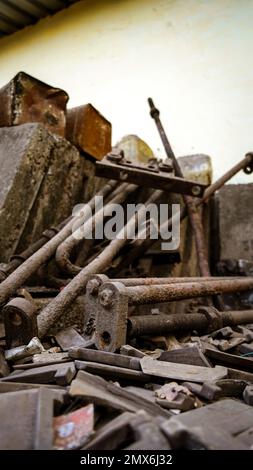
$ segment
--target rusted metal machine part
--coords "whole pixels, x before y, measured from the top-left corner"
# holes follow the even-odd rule
[[[19,297],[13,299],[4,307],[3,312],[4,321],[5,329],[6,343],[8,348],[11,348],[26,344],[34,337],[38,336],[37,319],[37,310],[36,305],[23,298]]]
[[[28,385],[30,389],[19,389],[15,390],[15,383],[13,383],[14,391],[11,393],[1,393],[0,398],[0,410],[2,430],[0,448],[11,450],[49,450],[53,449],[53,419],[55,412],[59,411],[65,402],[67,403],[67,396],[65,390],[49,388],[51,386],[37,387],[32,389],[32,384]]]
[[[38,268],[49,260],[61,242],[62,243],[72,232],[73,224],[75,224],[75,230],[90,216],[90,210],[95,208],[95,195],[86,205],[83,210],[81,215],[73,218],[67,223],[65,227],[50,240],[23,263],[0,284],[0,305],[3,305],[16,291],[19,287],[23,285],[26,281]],[[104,195],[110,193],[116,186],[115,180],[107,183],[104,187],[98,194]]]
[[[200,213],[198,211],[191,197],[183,193],[183,199],[187,209],[193,231],[195,240],[199,271],[201,276],[211,276],[210,272],[208,260],[203,226]],[[159,110],[155,106],[152,99],[149,97],[148,102],[150,106],[150,112],[151,116],[155,121],[156,125],[162,141],[168,158],[171,158],[174,166],[176,176],[184,179],[183,173],[170,144],[162,124],[159,116],[160,114]]]
[[[217,277],[212,276],[210,277],[162,277],[140,278],[123,278],[111,279],[112,282],[120,282],[126,286],[130,286],[151,285],[158,285],[167,284],[184,283],[195,282],[210,281],[231,280],[231,277],[221,277],[217,276]],[[236,278],[241,280],[241,277]],[[106,279],[109,281],[109,278]]]
[[[223,175],[218,180],[213,183],[206,189],[202,198],[201,199],[197,199],[195,204],[197,208],[206,202],[215,194],[214,193],[218,190],[227,182],[240,171],[243,170],[249,175],[253,170],[253,152],[248,152],[247,155]],[[137,240],[132,249],[127,253],[122,261],[121,266],[123,267],[127,266],[133,262],[137,257],[142,255],[148,249],[153,245],[155,241],[147,237],[147,240]],[[183,207],[180,212],[180,220],[182,221],[188,215],[187,212],[186,207]],[[169,220],[164,223],[164,228],[170,230],[174,221],[171,217]]]
[[[66,224],[72,220],[72,216],[71,216],[56,227],[51,227],[43,232],[41,238],[31,245],[25,250],[22,253],[12,256],[9,263],[3,266],[0,265],[0,283],[9,275],[19,266],[27,259],[35,253],[59,232]]]
[[[41,122],[48,130],[61,136],[65,136],[65,130],[66,120],[65,116],[66,110],[66,105],[69,98],[66,92],[60,89],[51,86],[23,72],[19,72],[9,83],[0,90],[0,127],[17,125],[29,122]]]
[[[84,105],[67,110],[66,125],[66,138],[72,143],[81,151],[96,159],[101,160],[111,149],[111,123],[106,119],[90,104]]]
[[[208,328],[211,323],[209,317],[201,313],[191,313],[189,314],[180,313],[169,315],[164,314],[152,315],[148,315],[130,316],[128,319],[127,333],[128,337],[133,337],[153,335],[161,335],[168,334],[175,331],[188,330],[207,331],[212,332]],[[253,321],[253,310],[248,310],[244,311],[236,311],[218,312],[223,326],[235,326],[235,325],[248,323]]]
[[[38,328],[40,313],[52,300],[52,297],[43,297],[35,298],[30,301],[21,297],[14,298],[3,308],[3,315],[5,330],[6,342],[8,349],[26,344],[34,337],[40,335]],[[82,331],[85,325],[85,321],[86,303],[85,296],[78,296],[68,309],[65,318],[63,322],[55,322],[52,333],[60,331],[67,326],[69,327],[75,325]]]
[[[193,282],[168,285],[139,286],[127,287],[126,289],[130,305],[134,305],[149,304],[159,302],[167,302],[175,300],[181,300],[189,298],[200,297],[208,295],[213,295],[232,292],[241,292],[253,289],[253,278],[248,278],[236,279],[217,281],[203,281],[192,283]]]
[[[62,243],[57,247],[55,258],[58,265],[63,272],[72,276],[78,274],[82,269],[82,267],[76,265],[70,261],[71,252],[80,242],[79,238],[73,233]],[[126,198],[130,194],[137,189],[137,185],[131,185],[127,183],[123,183],[113,192],[112,197],[108,203],[109,204],[121,204]],[[94,214],[92,218],[92,222],[89,220],[83,225],[82,230],[82,235],[84,239],[90,231],[92,223],[92,229],[104,219],[104,214],[105,208],[101,207],[99,211]]]
[[[153,161],[147,165],[138,164],[138,165],[124,159],[124,152],[115,148],[112,152],[107,155],[101,162],[96,162],[96,175],[101,177],[114,178],[120,181],[124,181],[142,186],[180,194],[186,194],[197,197],[201,197],[203,194],[206,187],[203,183],[198,183],[176,176],[172,176],[172,169],[170,164],[165,162],[156,165]]]
[[[114,352],[126,343],[127,335],[127,331],[128,309],[130,305],[138,305],[168,302],[172,301],[218,294],[224,292],[248,290],[253,288],[253,278],[244,278],[244,279],[213,281],[207,280],[207,281],[160,285],[149,285],[133,286],[127,287],[123,284],[119,282],[106,282],[102,284],[98,292],[97,299],[93,301],[93,325],[91,325],[91,333],[95,332],[95,343],[98,349]],[[208,319],[210,328],[213,330],[221,328],[223,326],[219,313],[216,309],[208,307],[203,307],[199,312],[205,314]],[[87,304],[92,296],[92,290],[87,292]],[[96,289],[93,293],[95,298],[96,293]]]
[[[145,214],[145,205],[143,205],[135,215],[130,219],[121,232],[118,233],[118,238],[112,240],[106,248],[90,263],[79,272],[74,278],[61,292],[41,313],[39,320],[40,337],[44,336],[59,317],[64,314],[69,305],[73,302],[76,297],[84,293],[86,285],[91,275],[105,270],[127,241],[127,230],[134,230],[136,225],[137,215]],[[150,204],[160,198],[161,195],[161,191],[157,190],[152,195],[146,202],[146,204]]]
[[[86,319],[86,327],[84,332],[87,337],[91,337],[95,331],[99,309],[102,308],[103,312],[102,314],[103,319],[101,325],[102,329],[104,320],[109,321],[107,314],[113,318],[113,313],[109,310],[112,308],[116,310],[115,317],[116,319],[120,313],[125,319],[122,323],[122,332],[125,331],[125,326],[128,315],[128,303],[126,300],[125,291],[125,287],[134,286],[141,286],[139,287],[157,285],[155,286],[166,285],[169,290],[170,285],[187,283],[192,282],[193,283],[205,280],[209,283],[212,282],[216,282],[226,278],[215,278],[211,277],[203,278],[168,278],[170,277],[162,278],[142,278],[114,279],[110,280],[106,275],[98,275],[98,274],[91,277],[88,282],[86,288],[86,304],[88,315]],[[104,286],[108,285],[108,282],[110,286],[117,286],[115,290],[117,294],[114,299],[113,304],[107,309],[105,305],[100,306],[98,299],[98,295]],[[106,290],[109,295],[109,299],[113,297],[114,294],[110,294],[110,288]],[[119,298],[119,305],[122,307],[118,307],[116,298]],[[105,304],[108,300],[108,299],[105,300]],[[123,296],[123,302],[121,299]]]

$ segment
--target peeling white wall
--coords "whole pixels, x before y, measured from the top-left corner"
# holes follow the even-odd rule
[[[65,89],[70,95],[69,107],[91,102],[112,122],[114,143],[126,133],[135,133],[147,141],[158,155],[164,155],[154,123],[149,116],[146,98],[151,95],[161,111],[161,117],[174,150],[178,156],[190,153],[206,153],[212,156],[215,177],[221,174],[253,147],[253,79],[252,56],[253,32],[253,0],[84,0],[50,18],[43,19],[36,25],[0,40],[0,87],[9,81],[20,69],[53,85]],[[245,176],[241,172],[233,182],[253,181],[252,176]]]

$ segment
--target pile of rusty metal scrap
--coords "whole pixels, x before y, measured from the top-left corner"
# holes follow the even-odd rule
[[[0,449],[82,449],[86,450],[147,449],[253,449],[253,263],[251,185],[222,186],[241,170],[248,174],[253,172],[253,153],[249,153],[212,185],[209,177],[186,172],[189,162],[208,162],[208,156],[197,155],[176,159],[153,102],[149,98],[150,112],[157,125],[167,156],[165,162],[157,161],[149,147],[135,136],[129,136],[111,149],[111,124],[90,104],[66,110],[67,94],[21,72],[5,87],[0,90],[0,156],[1,167],[0,212],[0,306]],[[139,231],[138,218],[146,217],[150,204],[181,202],[180,214],[168,213],[158,228],[158,240],[151,236],[154,221],[150,212],[146,225],[146,238]],[[123,225],[114,239],[98,236],[99,228],[110,217],[116,204],[123,208]],[[181,243],[172,249],[161,250],[162,228],[170,234],[176,218],[181,221]],[[126,217],[127,205],[141,203],[130,217]],[[103,197],[104,207],[97,205],[97,196]]]

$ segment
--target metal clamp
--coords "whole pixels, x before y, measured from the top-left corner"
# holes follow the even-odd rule
[[[223,327],[223,322],[222,317],[219,311],[213,307],[204,306],[200,306],[202,307],[198,308],[198,313],[201,313],[205,315],[209,323],[208,325],[207,332],[211,332],[219,329]]]
[[[37,317],[37,309],[35,305],[31,302],[23,298],[19,297],[12,300],[3,308],[4,326],[5,326],[6,342],[8,348],[16,347],[22,345],[27,344],[33,337],[38,336]]]

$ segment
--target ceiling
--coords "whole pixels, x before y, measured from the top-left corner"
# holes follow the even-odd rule
[[[78,1],[79,0],[0,0],[0,38],[11,34],[29,25],[35,24],[40,19],[46,16],[51,15],[60,10],[61,10]]]

